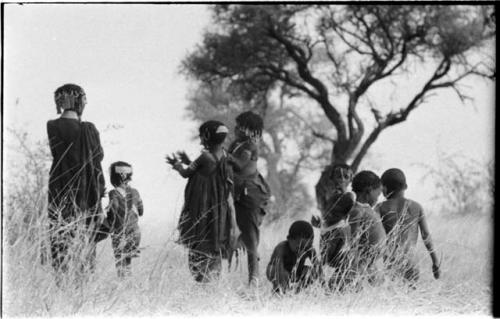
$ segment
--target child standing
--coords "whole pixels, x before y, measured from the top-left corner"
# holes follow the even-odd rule
[[[180,160],[174,155],[166,157],[167,162],[185,178],[189,179],[185,189],[185,202],[181,214],[178,226],[180,235],[179,242],[189,249],[189,268],[195,280],[199,282],[207,282],[213,277],[218,277],[221,269],[221,262],[222,256],[226,256],[229,248],[235,244],[238,232],[232,198],[233,186],[233,178],[232,171],[227,162],[227,157],[222,146],[228,132],[227,126],[218,121],[207,121],[200,126],[199,133],[200,139],[204,149],[199,157],[192,163],[184,152],[178,152]]]
[[[295,287],[295,292],[297,292],[313,283],[316,280],[322,280],[322,271],[321,264],[313,247],[314,233],[311,224],[305,221],[296,221],[291,226],[286,240],[280,243],[275,247],[266,271],[266,276],[273,286],[273,292],[280,293],[284,293]],[[306,264],[309,259],[309,265]]]
[[[130,275],[131,259],[139,255],[139,247],[141,235],[138,223],[139,216],[143,216],[143,204],[138,191],[128,185],[132,177],[132,166],[126,162],[118,161],[110,165],[110,180],[115,189],[109,192],[109,205],[107,217],[107,222],[110,226],[112,242],[118,275],[120,277]]]
[[[404,193],[407,187],[405,175],[400,169],[393,168],[384,172],[381,177],[383,189],[383,193],[387,200],[383,202],[376,208],[380,214],[384,228],[388,236],[389,262],[389,267],[393,268],[407,280],[412,284],[419,279],[419,273],[415,258],[415,251],[419,229],[425,245],[430,255],[432,262],[432,269],[434,277],[438,279],[440,275],[439,265],[428,228],[427,222],[422,208],[420,204],[404,197]]]
[[[235,198],[236,218],[238,226],[241,231],[241,239],[247,251],[248,259],[249,284],[253,285],[257,281],[259,273],[259,259],[258,248],[260,236],[260,232],[259,228],[262,223],[265,213],[265,209],[270,197],[270,188],[264,178],[257,170],[257,163],[259,155],[259,143],[262,136],[263,124],[262,118],[258,115],[250,111],[240,114],[236,119],[235,133],[236,137],[229,147],[229,159],[234,171],[235,182],[234,186]]]

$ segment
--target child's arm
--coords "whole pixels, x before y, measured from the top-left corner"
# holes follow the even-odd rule
[[[436,253],[433,247],[433,244],[428,227],[425,216],[423,213],[422,209],[420,207],[419,229],[420,228],[422,238],[425,246],[429,253],[432,260],[432,268],[435,279],[439,279],[440,273],[439,265]]]
[[[184,168],[181,162],[174,156],[170,157],[166,156],[166,161],[171,165],[174,170],[178,171],[180,175],[184,178],[188,178],[192,176],[195,172],[203,167],[205,162],[206,158],[204,154],[202,154],[193,162],[188,166]]]
[[[249,163],[253,161],[257,161],[258,157],[258,150],[257,146],[253,143],[246,143],[240,146],[244,149],[239,150],[238,147],[228,156],[230,162],[236,169],[240,170],[249,165]]]
[[[106,215],[106,220],[111,229],[113,230],[116,219],[116,212],[118,209],[119,204],[118,201],[115,190],[112,190],[108,193],[109,199],[108,207]]]
[[[233,250],[238,248],[238,239],[241,233],[241,232],[237,224],[235,211],[234,200],[231,192],[229,192],[228,199],[228,204],[230,212],[230,221],[231,225],[230,236],[230,246]]]
[[[134,191],[135,202],[138,213],[139,216],[143,216],[144,207],[143,206],[143,202],[138,191],[135,188]]]

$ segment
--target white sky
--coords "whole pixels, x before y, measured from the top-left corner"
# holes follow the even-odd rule
[[[209,12],[205,5],[96,5],[10,4],[5,7],[4,106],[4,125],[8,128],[21,128],[29,132],[33,141],[46,138],[46,121],[57,116],[53,99],[53,90],[65,83],[77,83],[85,89],[88,101],[83,118],[94,123],[100,131],[105,154],[103,167],[106,171],[112,161],[126,160],[134,166],[133,186],[141,192],[146,208],[143,224],[160,226],[164,221],[176,221],[182,204],[185,181],[171,171],[164,162],[165,153],[183,149],[195,157],[200,147],[190,139],[196,126],[184,117],[189,82],[178,73],[181,60],[201,39],[203,29],[209,22]],[[406,171],[409,185],[408,196],[425,203],[431,194],[429,182],[420,184],[421,171],[414,167],[415,163],[437,164],[436,150],[441,149],[447,153],[461,152],[484,163],[493,157],[494,87],[477,80],[469,82],[470,88],[469,94],[476,98],[474,105],[462,105],[452,91],[444,91],[411,114],[407,122],[383,132],[372,148],[376,163],[363,163],[364,168],[372,168],[379,174],[389,167],[399,167]],[[14,158],[4,147],[6,163]],[[105,129],[110,125],[121,125],[122,129]],[[318,177],[313,175],[310,180],[315,182]]]

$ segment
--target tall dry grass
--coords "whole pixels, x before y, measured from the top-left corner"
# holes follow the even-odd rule
[[[163,227],[164,231],[154,234],[148,229],[143,229],[143,236],[156,236],[159,244],[147,246],[140,257],[132,262],[133,276],[121,282],[117,277],[109,238],[97,245],[97,269],[85,285],[78,285],[69,280],[61,287],[57,286],[50,265],[40,263],[40,243],[22,235],[15,243],[4,242],[4,314],[8,316],[115,315],[141,315],[251,313],[306,313],[310,311],[323,314],[443,314],[489,314],[491,263],[491,229],[488,218],[469,216],[449,220],[432,215],[429,221],[436,248],[443,253],[441,280],[433,280],[430,259],[421,242],[418,248],[421,276],[417,289],[411,290],[401,282],[387,280],[378,287],[367,286],[359,292],[334,293],[329,295],[318,285],[309,288],[298,294],[281,297],[271,296],[270,285],[261,274],[261,286],[254,291],[246,289],[247,274],[244,259],[236,271],[228,273],[226,266],[219,281],[207,284],[195,283],[188,271],[186,251],[174,243],[173,226]],[[261,268],[265,267],[272,251],[273,245],[284,239],[290,222],[263,229],[261,252]],[[29,226],[34,231],[42,227],[42,220]]]
[[[46,217],[44,213],[46,188],[41,186],[37,189],[27,187],[23,190],[8,186],[4,206],[4,234],[3,313],[6,317],[21,316],[55,316],[78,315],[102,316],[113,315],[154,315],[187,314],[191,315],[238,314],[305,314],[342,315],[357,314],[361,315],[466,314],[489,314],[491,290],[491,259],[492,237],[491,216],[487,214],[470,214],[444,215],[437,212],[428,212],[428,221],[435,247],[442,256],[442,277],[438,280],[433,280],[430,259],[420,238],[418,246],[418,256],[421,278],[415,290],[411,289],[400,281],[387,278],[378,286],[370,286],[362,279],[363,290],[327,293],[320,285],[314,285],[296,294],[277,296],[271,295],[271,286],[263,274],[274,246],[285,238],[291,220],[283,219],[262,229],[260,250],[261,254],[261,283],[255,290],[247,288],[246,260],[242,260],[236,271],[228,272],[226,262],[220,280],[206,284],[195,283],[188,270],[187,251],[175,243],[175,225],[151,225],[142,228],[144,248],[140,257],[132,261],[132,276],[124,280],[118,280],[109,238],[97,245],[97,264],[95,272],[82,284],[75,281],[77,272],[70,273],[64,283],[58,287],[50,263],[41,263],[47,239]],[[41,169],[37,168],[38,173],[46,173]],[[316,232],[316,248],[319,236]],[[179,212],[169,212],[175,216]]]

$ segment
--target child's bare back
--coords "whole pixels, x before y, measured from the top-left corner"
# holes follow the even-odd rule
[[[381,178],[383,192],[387,200],[378,205],[376,209],[379,213],[381,217],[383,226],[387,234],[387,242],[389,250],[389,261],[403,272],[404,277],[410,281],[414,281],[418,279],[419,273],[414,254],[419,232],[432,260],[432,268],[433,274],[436,279],[440,277],[439,263],[433,245],[426,219],[421,205],[415,201],[404,198],[404,193],[407,187],[405,175],[400,169],[394,168],[385,171]]]
[[[397,247],[402,247],[407,254],[412,249],[414,249],[417,243],[419,228],[419,222],[422,216],[422,208],[420,204],[412,200],[401,197],[389,199],[381,203],[378,207],[378,211],[382,220],[383,225],[389,240],[394,240]]]

